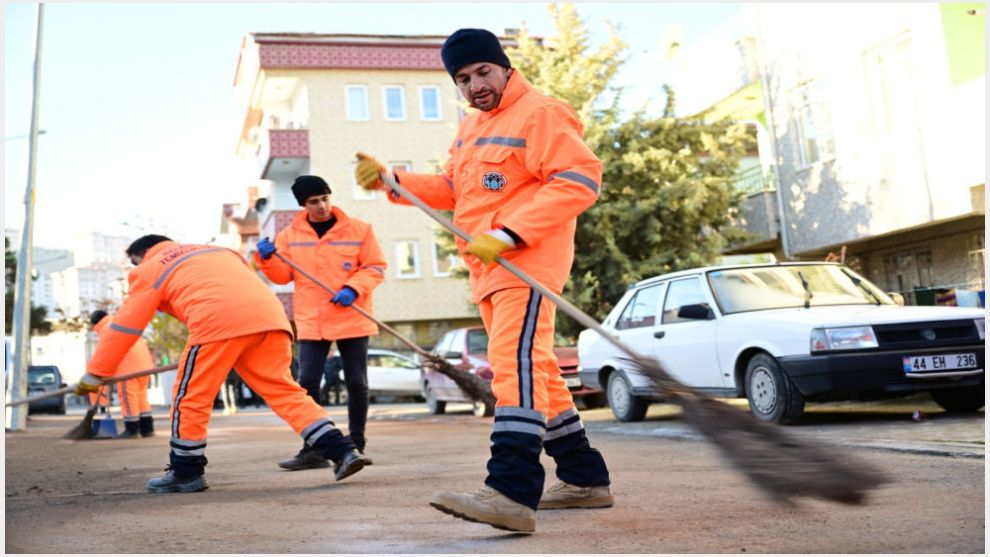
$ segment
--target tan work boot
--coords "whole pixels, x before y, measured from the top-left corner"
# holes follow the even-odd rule
[[[613,506],[614,499],[609,486],[600,486],[582,487],[559,481],[546,490],[542,497],[538,507],[540,509],[595,508],[604,508]]]
[[[489,486],[485,486],[476,491],[465,493],[442,491],[435,493],[430,505],[445,513],[470,521],[484,523],[500,529],[518,532],[531,533],[535,531],[536,519],[534,510],[507,497]]]

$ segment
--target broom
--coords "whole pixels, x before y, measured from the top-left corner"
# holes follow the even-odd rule
[[[472,373],[458,369],[441,357],[427,352],[392,328],[379,320],[357,305],[351,304],[350,307],[388,332],[419,355],[425,360],[424,365],[452,379],[462,391],[473,400],[482,402],[494,409],[496,401],[489,383]],[[328,292],[332,297],[337,292],[325,284],[280,253],[276,252],[273,254],[286,264]]]
[[[40,394],[6,402],[6,407],[26,404],[75,392],[77,386],[67,386],[59,389]],[[127,380],[177,369],[178,364],[171,364],[169,365],[132,372],[108,378],[104,384],[109,384],[116,381]]]
[[[92,426],[95,413],[97,411],[104,387],[101,385],[97,392],[97,396],[90,406],[81,422],[68,431],[63,437],[67,439],[88,439],[92,437],[94,432]]]
[[[633,366],[650,378],[656,390],[681,406],[686,422],[713,442],[736,468],[742,472],[760,489],[775,501],[786,503],[799,496],[815,497],[847,504],[863,503],[866,491],[888,481],[879,471],[844,454],[834,447],[826,447],[817,442],[813,444],[797,438],[777,426],[758,421],[752,414],[715,400],[703,393],[680,383],[665,371],[657,359],[644,356],[607,331],[596,321],[575,306],[549,290],[499,255],[495,261],[554,303],[565,313],[582,325],[597,332],[627,355]],[[470,242],[469,235],[396,182],[390,175],[380,175],[383,182],[396,193],[418,207],[434,220],[464,240]]]

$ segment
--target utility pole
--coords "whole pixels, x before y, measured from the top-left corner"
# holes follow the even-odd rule
[[[19,257],[17,263],[15,302],[13,321],[13,332],[15,336],[15,356],[14,367],[9,375],[10,379],[7,390],[7,401],[11,400],[12,395],[19,399],[25,397],[27,392],[27,372],[31,359],[30,345],[33,220],[37,158],[41,65],[44,4],[39,2],[37,12],[37,24],[35,58],[33,72],[33,92],[30,135],[29,164],[27,185],[25,195],[25,212]],[[7,408],[6,425],[7,430],[22,431],[26,428],[27,405],[19,405]]]

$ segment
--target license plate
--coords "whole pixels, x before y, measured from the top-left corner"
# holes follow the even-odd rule
[[[905,373],[932,372],[937,372],[947,370],[966,369],[970,369],[978,367],[978,362],[975,354],[971,353],[964,354],[950,354],[926,356],[907,356],[903,357],[903,368]]]
[[[566,377],[565,382],[566,386],[570,388],[575,387],[580,387],[582,384],[581,379],[577,377]]]

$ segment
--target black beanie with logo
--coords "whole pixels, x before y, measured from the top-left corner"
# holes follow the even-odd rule
[[[482,29],[463,28],[456,31],[448,37],[441,49],[441,56],[444,66],[452,78],[459,69],[467,65],[482,62],[490,62],[506,68],[511,68],[511,64],[498,38],[492,32]]]
[[[303,206],[308,198],[315,195],[329,194],[333,193],[325,180],[317,176],[304,175],[296,178],[291,188],[293,194],[300,206]]]

